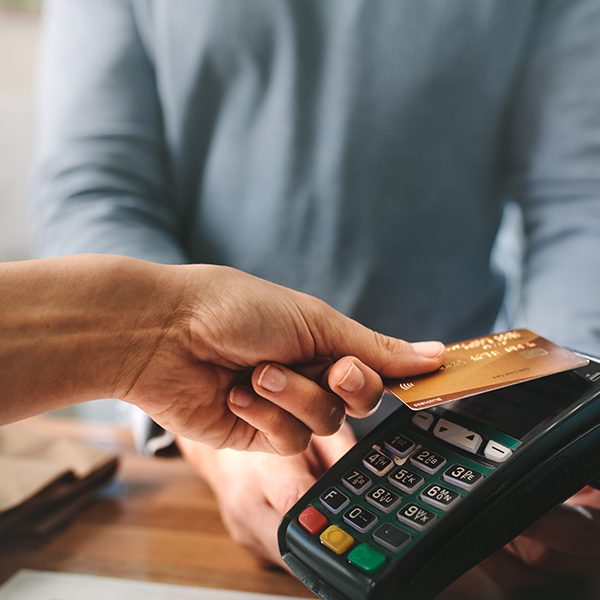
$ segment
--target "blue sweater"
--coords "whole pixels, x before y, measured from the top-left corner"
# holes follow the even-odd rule
[[[434,338],[449,341],[489,332],[503,300],[504,280],[490,265],[490,256],[506,198],[515,199],[523,209],[526,247],[519,322],[562,344],[600,354],[600,3],[596,0],[451,0],[51,0],[47,3],[41,69],[41,122],[34,188],[34,212],[45,255],[106,251],[170,263],[205,262],[226,264],[318,296],[372,328],[411,340]]]

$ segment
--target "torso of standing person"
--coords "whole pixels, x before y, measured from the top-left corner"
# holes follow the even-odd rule
[[[600,122],[600,4],[595,0],[206,0],[48,0],[42,49],[42,100],[33,210],[45,255],[97,252],[123,254],[160,262],[226,264],[319,297],[374,329],[411,340],[433,338],[451,342],[491,331],[505,292],[503,275],[489,265],[505,197],[512,197],[523,207],[526,241],[518,325],[526,326],[560,344],[593,353],[599,351],[597,283],[600,212],[598,174]]]
[[[175,202],[185,227],[185,247],[193,261],[224,263],[319,296],[375,328],[400,335],[454,339],[489,330],[498,310],[503,290],[501,278],[490,270],[490,252],[501,216],[503,151],[512,95],[533,25],[534,5],[530,2],[408,2],[260,0],[251,2],[181,0],[134,4],[142,42],[153,65],[164,118],[164,130]]]

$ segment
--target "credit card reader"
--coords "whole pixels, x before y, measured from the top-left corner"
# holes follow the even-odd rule
[[[456,578],[519,534],[532,522],[600,475],[600,361],[591,358],[587,366],[416,412],[402,405],[346,454],[284,515],[278,534],[281,557],[304,584],[320,597],[329,600],[400,599],[423,599],[435,596]]]

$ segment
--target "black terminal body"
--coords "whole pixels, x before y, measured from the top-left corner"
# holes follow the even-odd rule
[[[587,366],[414,413],[402,405],[334,465],[285,516],[279,529],[280,554],[301,581],[322,599],[341,600],[431,599],[464,572],[507,543],[548,510],[596,479],[600,472],[600,363],[592,358]]]

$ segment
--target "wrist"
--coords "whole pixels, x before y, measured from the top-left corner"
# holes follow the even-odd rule
[[[113,262],[107,262],[104,266],[104,281],[96,296],[97,321],[90,323],[97,341],[95,351],[88,355],[91,361],[101,360],[106,367],[99,372],[98,388],[104,397],[111,397],[139,404],[132,391],[141,374],[149,367],[153,357],[160,347],[175,347],[183,345],[188,319],[185,299],[187,286],[184,267],[163,265],[122,257],[112,257]],[[83,369],[88,372],[93,368],[88,365]]]
[[[0,358],[3,368],[3,415],[1,421],[6,422],[94,398],[122,397],[138,371],[142,368],[158,342],[174,335],[173,321],[179,316],[180,299],[186,284],[178,275],[178,267],[168,267],[122,257],[85,255],[81,256],[4,264],[0,273],[0,294],[4,307],[0,317]]]

